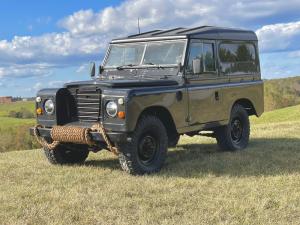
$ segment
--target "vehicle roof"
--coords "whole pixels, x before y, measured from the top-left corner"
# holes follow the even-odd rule
[[[184,28],[180,27],[166,30],[154,30],[138,34],[130,35],[131,36],[115,39],[111,43],[129,42],[138,41],[156,40],[160,40],[184,38],[198,38],[205,39],[228,40],[232,40],[257,41],[257,37],[255,32],[248,30],[229,28],[209,26],[199,26],[201,27],[188,28]]]

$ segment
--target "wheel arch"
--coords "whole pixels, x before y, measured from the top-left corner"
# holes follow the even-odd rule
[[[234,106],[234,105],[238,104],[242,106],[247,112],[249,116],[254,115],[258,116],[257,112],[254,105],[252,101],[246,98],[242,98],[237,100],[232,104],[231,110]]]
[[[142,116],[149,115],[155,116],[160,119],[161,123],[162,122],[166,129],[168,134],[168,137],[171,133],[175,132],[178,133],[176,127],[175,123],[171,114],[169,111],[169,110],[162,106],[149,106],[142,111],[137,121],[139,121]]]

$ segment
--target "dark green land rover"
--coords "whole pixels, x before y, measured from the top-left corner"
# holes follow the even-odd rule
[[[37,94],[36,102],[37,126],[31,128],[31,132],[43,146],[45,154],[49,161],[54,164],[83,163],[91,150],[95,152],[106,149],[118,155],[122,169],[132,174],[141,174],[157,172],[161,169],[166,159],[168,147],[175,147],[181,135],[208,135],[216,138],[220,150],[239,150],[244,149],[248,146],[250,132],[249,115],[261,116],[264,108],[263,95],[263,82],[261,78],[257,36],[253,31],[205,26],[193,28],[178,28],[167,30],[156,30],[123,38],[112,40],[97,75],[94,62],[91,67],[91,80],[64,84],[63,88],[40,90]]]

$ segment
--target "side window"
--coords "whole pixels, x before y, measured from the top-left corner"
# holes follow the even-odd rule
[[[215,44],[211,43],[194,42],[190,44],[189,57],[187,66],[186,71],[187,74],[193,75],[197,75],[210,72],[214,72],[216,71],[215,58],[214,49],[214,45]],[[199,60],[200,66],[200,73],[195,73],[195,71],[193,71],[193,60]]]
[[[198,42],[195,42],[190,44],[189,57],[188,64],[186,70],[187,74],[194,74],[193,69],[193,60],[199,59],[202,63],[202,52],[203,48],[202,43]]]
[[[247,74],[257,72],[256,59],[256,55],[255,48],[253,44],[245,43],[234,43],[226,44],[228,43],[224,43],[220,45],[219,51],[219,55],[221,63],[221,71],[226,74],[230,75],[241,74]]]

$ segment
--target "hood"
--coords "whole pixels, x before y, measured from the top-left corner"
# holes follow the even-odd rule
[[[124,79],[116,80],[106,80],[94,79],[96,80],[82,81],[68,83],[63,86],[68,87],[84,85],[94,85],[106,87],[115,88],[137,87],[141,87],[160,86],[167,86],[178,85],[178,82],[174,80],[162,80],[164,79],[156,80],[150,80],[144,79],[128,80]]]

